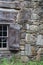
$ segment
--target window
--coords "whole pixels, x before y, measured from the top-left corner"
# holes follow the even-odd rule
[[[0,25],[0,48],[7,48],[8,40],[7,42],[8,32],[8,26],[6,25]]]

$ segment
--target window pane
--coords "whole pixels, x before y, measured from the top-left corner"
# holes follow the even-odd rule
[[[5,25],[3,25],[3,30],[6,31],[7,31],[7,26]]]
[[[2,26],[0,26],[0,30],[2,30]]]
[[[0,33],[0,36],[2,36],[2,30]]]
[[[1,47],[1,42],[0,44],[0,49]]]
[[[3,43],[3,48],[5,48],[7,46],[6,43]]]
[[[7,32],[3,31],[3,36],[7,36]]]
[[[0,38],[0,42],[2,42],[2,38]]]
[[[3,42],[7,42],[7,39],[5,38],[3,38]]]

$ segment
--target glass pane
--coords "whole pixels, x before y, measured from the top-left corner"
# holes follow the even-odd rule
[[[0,49],[1,47],[1,41],[0,43]]]
[[[3,42],[7,42],[7,39],[5,38],[3,38]]]
[[[0,38],[0,42],[2,42],[2,38]]]
[[[0,30],[2,30],[2,26],[0,26]]]
[[[0,33],[0,36],[2,36],[2,30]]]
[[[3,48],[7,47],[6,43],[3,43]]]
[[[3,25],[3,30],[6,31],[7,31],[7,26],[5,25]]]
[[[7,36],[7,32],[3,31],[3,36]]]

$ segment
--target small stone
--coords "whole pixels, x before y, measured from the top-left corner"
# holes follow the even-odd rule
[[[43,35],[43,30],[40,30],[39,33]]]
[[[43,36],[42,35],[38,35],[37,38],[36,46],[37,45],[43,45]]]
[[[40,25],[40,22],[39,21],[35,22],[37,21],[33,21],[33,24],[36,25]]]
[[[32,55],[36,55],[36,47],[34,46],[32,46],[31,51],[32,51]]]
[[[39,19],[39,15],[32,12],[31,18],[32,20],[36,20]]]
[[[31,50],[31,45],[29,44],[25,44],[25,55],[29,55],[27,56],[32,55]]]
[[[32,5],[31,6],[35,8],[37,8],[39,6],[39,2],[35,2],[35,0],[34,1],[32,0]]]
[[[25,44],[25,40],[23,39],[21,39],[20,42],[21,45],[24,45]]]
[[[29,30],[30,29],[30,25],[28,24],[26,24],[26,29]]]
[[[35,35],[34,37],[32,34],[26,33],[26,35],[25,39],[28,44],[30,42],[31,43],[36,41]]]
[[[26,33],[24,32],[22,33],[21,34],[21,39],[25,39],[25,37]]]
[[[24,51],[22,50],[24,50],[24,46],[20,46],[20,50]]]
[[[41,20],[40,23],[43,23],[43,20]]]
[[[21,51],[21,55],[25,55],[25,52],[23,51]]]
[[[21,56],[21,60],[24,62],[30,61],[28,60],[30,59],[26,56]]]
[[[15,56],[18,60],[21,56],[19,51],[16,55],[15,53]]]
[[[43,48],[41,48],[41,53],[43,53]]]
[[[42,24],[39,26],[42,31],[43,28],[43,24]]]
[[[33,31],[38,31],[39,29],[40,28],[36,25],[30,25],[30,30]]]

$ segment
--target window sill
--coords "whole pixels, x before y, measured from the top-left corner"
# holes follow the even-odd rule
[[[0,50],[10,50],[7,48],[0,48]]]

